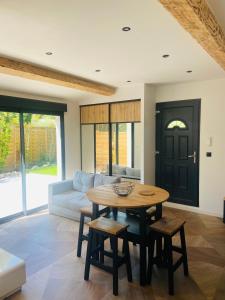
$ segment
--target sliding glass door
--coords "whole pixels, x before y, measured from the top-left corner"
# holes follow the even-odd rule
[[[6,112],[0,110],[0,223],[4,222],[20,215],[25,215],[37,209],[47,208],[48,198],[48,185],[63,178],[64,170],[64,149],[63,114],[57,115],[40,114],[20,112]]]
[[[48,185],[60,179],[61,169],[61,165],[60,152],[60,140],[60,121],[58,116],[25,113],[23,116],[24,131],[25,151],[26,181],[26,208],[28,211],[32,209],[40,208],[48,203]]]
[[[19,114],[17,113],[8,112],[0,111],[0,219],[6,218],[8,216],[12,215],[16,215],[22,213],[23,209],[22,194],[22,178],[20,170],[20,161],[21,157],[20,146],[20,129]]]

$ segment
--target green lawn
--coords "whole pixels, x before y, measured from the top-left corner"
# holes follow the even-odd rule
[[[50,165],[52,166],[40,167],[33,169],[31,169],[27,172],[35,174],[48,175],[56,176],[57,174],[57,166],[55,165]]]

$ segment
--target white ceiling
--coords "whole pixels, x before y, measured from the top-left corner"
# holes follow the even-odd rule
[[[157,0],[56,0],[1,0],[0,9],[0,54],[52,68],[116,86],[127,85],[126,81],[130,80],[134,83],[164,83],[194,80],[202,80],[225,77],[225,72],[177,22],[162,6]],[[0,89],[17,91],[32,94],[71,99],[86,96],[85,93],[66,88],[0,74]],[[129,26],[133,29],[126,33],[120,29],[124,26]],[[171,58],[163,59],[161,55],[169,53]],[[53,51],[52,57],[44,54],[48,51]],[[216,1],[219,9],[219,2],[225,3],[225,0]],[[193,70],[191,74],[185,73],[188,69]],[[102,69],[100,73],[93,72],[96,69]]]

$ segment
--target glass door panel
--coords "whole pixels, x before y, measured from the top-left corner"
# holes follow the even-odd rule
[[[94,157],[95,153],[94,146],[95,148],[94,135],[94,125],[81,125],[81,129],[82,145],[81,144],[82,150],[82,170],[86,171],[87,172],[94,173],[95,171],[95,159]]]
[[[26,175],[26,205],[28,211],[32,209],[40,207],[48,203],[48,184],[52,183],[60,179],[61,175],[61,158],[60,125],[60,118],[56,116],[26,113],[23,116],[24,129],[25,151]]]
[[[109,125],[107,124],[96,124],[96,173],[101,173],[108,174],[109,172]]]
[[[23,211],[22,198],[22,182],[20,168],[20,129],[19,114],[11,112],[0,112],[0,219],[14,215]]]
[[[132,134],[131,131],[131,124],[129,123],[120,123],[122,124],[118,124],[118,162],[119,166],[127,167],[131,167],[132,157],[132,155],[131,150],[132,152],[131,143]]]

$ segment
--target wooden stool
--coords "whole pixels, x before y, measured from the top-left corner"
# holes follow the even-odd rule
[[[115,296],[118,295],[118,269],[122,264],[126,263],[128,281],[132,282],[132,277],[130,257],[129,250],[129,245],[127,237],[127,225],[123,225],[113,220],[101,217],[88,223],[89,229],[88,244],[87,249],[84,279],[89,281],[90,265],[93,265],[97,267],[102,269],[107,272],[113,274],[113,293]],[[118,256],[118,238],[122,238],[124,244],[123,248],[125,249],[123,256]],[[106,238],[110,238],[112,245],[112,252],[108,252],[104,250],[104,242]],[[113,262],[113,267],[104,264],[104,255],[112,258]],[[93,235],[96,234],[100,242],[94,249],[93,247]],[[97,258],[100,252],[100,260],[96,259],[96,253]]]
[[[152,277],[152,272],[153,264],[157,261],[157,257],[154,257],[155,240],[156,241],[163,238],[164,240],[164,253],[162,253],[165,265],[168,269],[168,290],[170,295],[174,295],[174,273],[179,266],[183,263],[184,275],[188,277],[188,268],[186,247],[184,227],[185,221],[183,220],[164,217],[150,226],[150,240],[148,250],[148,257],[149,255],[148,264],[147,281],[150,285]],[[180,233],[181,247],[175,246],[172,245],[172,237],[178,232]],[[181,254],[181,257],[173,264],[173,250]]]
[[[80,210],[80,222],[78,238],[77,253],[77,257],[81,257],[82,247],[82,243],[85,239],[87,242],[88,238],[88,235],[86,234],[84,234],[84,229],[85,217],[91,219],[92,217],[92,206],[88,206],[86,207],[82,207]],[[110,208],[106,207],[101,210],[100,211],[100,215],[105,214],[105,215],[109,214],[110,210]]]

